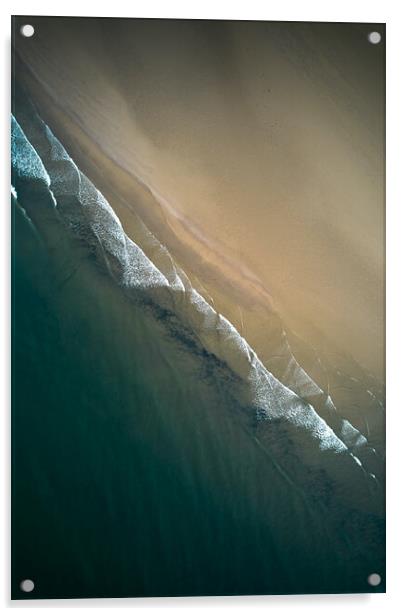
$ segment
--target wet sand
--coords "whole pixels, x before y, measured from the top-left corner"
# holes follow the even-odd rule
[[[82,169],[111,202],[129,236],[136,237],[137,214],[169,251],[200,291],[240,330],[262,358],[273,308],[289,329],[328,356],[351,358],[383,381],[383,153],[381,108],[382,55],[357,40],[364,35],[364,26],[351,27],[343,46],[329,35],[327,40],[306,24],[294,38],[283,27],[268,24],[252,26],[182,23],[172,29],[163,21],[129,24],[116,20],[107,33],[100,20],[77,22],[41,21],[37,38],[18,42],[17,50],[27,69],[19,69],[19,78],[37,104],[42,115]],[[322,45],[322,55],[315,54],[313,44]]]

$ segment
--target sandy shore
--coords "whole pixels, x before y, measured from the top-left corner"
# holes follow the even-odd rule
[[[328,355],[351,357],[382,381],[383,377],[383,216],[380,200],[382,181],[379,166],[381,144],[373,152],[371,135],[366,138],[348,99],[340,109],[341,95],[347,95],[346,85],[336,101],[315,98],[296,81],[294,85],[306,107],[299,110],[287,101],[279,114],[280,99],[272,104],[272,116],[282,124],[268,150],[256,136],[261,126],[257,121],[240,74],[232,73],[232,82],[224,82],[233,110],[218,102],[201,117],[195,117],[190,107],[181,119],[182,129],[175,134],[175,127],[160,130],[157,136],[140,124],[142,109],[130,108],[130,95],[136,86],[123,67],[116,77],[112,69],[119,60],[117,43],[108,50],[109,58],[91,30],[82,25],[73,49],[66,50],[65,43],[52,31],[49,40],[38,38],[32,50],[26,40],[17,49],[26,66],[18,68],[19,78],[32,96],[45,119],[79,165],[112,204],[128,235],[138,239],[138,216],[165,246],[193,283],[240,330],[263,359],[268,327],[275,311],[296,334]],[[330,127],[326,116],[312,122],[304,114],[311,103],[311,112],[324,114],[334,106],[333,119],[343,117],[344,125]],[[308,142],[300,133],[299,152],[295,151],[295,135],[290,132],[293,117],[296,137],[300,118],[312,129]],[[152,78],[164,79],[163,74],[149,75],[144,72],[136,75],[148,98]],[[291,58],[277,54],[278,67],[286,66],[288,82],[293,78]],[[273,64],[271,78],[274,85],[283,85]],[[335,89],[343,81],[333,70],[334,84]],[[161,102],[159,124],[163,121],[166,103]],[[141,103],[156,107],[152,96]],[[203,136],[200,131],[209,127],[211,133]],[[349,126],[356,126],[355,132],[345,133]],[[334,138],[334,130],[340,130],[340,139]],[[210,125],[220,116],[220,125]],[[144,39],[137,44],[146,50]],[[124,76],[128,85],[120,86]],[[198,137],[200,143],[187,142]],[[82,67],[77,69],[81,53]],[[227,133],[233,127],[234,136]]]

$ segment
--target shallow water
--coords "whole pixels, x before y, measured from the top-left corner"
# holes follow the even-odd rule
[[[384,575],[383,496],[381,485],[370,476],[372,461],[368,444],[345,420],[334,422],[334,429],[296,389],[315,385],[297,371],[291,373],[289,386],[270,373],[228,321],[218,316],[165,256],[159,270],[136,244],[128,242],[111,208],[77,168],[46,126],[24,109],[19,111],[22,119],[30,118],[30,140],[15,122],[14,174],[13,309],[13,596],[20,599],[19,581],[27,577],[35,581],[35,597],[237,594],[317,592],[368,592],[367,577],[373,570]]]

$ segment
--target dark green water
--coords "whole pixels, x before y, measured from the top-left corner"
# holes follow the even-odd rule
[[[237,375],[182,330],[173,335],[166,324],[171,316],[138,293],[137,301],[131,301],[71,231],[62,226],[56,209],[49,206],[49,194],[40,182],[17,178],[18,201],[13,199],[13,359],[12,598],[91,597],[246,594],[371,591],[366,577],[375,570],[383,574],[383,524],[381,515],[325,493],[327,454],[322,451],[323,469],[301,467],[301,473],[322,490],[323,499],[291,479],[255,438],[252,419],[244,420],[244,408],[235,397]],[[28,596],[18,589],[21,579],[34,579],[36,589]],[[294,444],[285,440],[278,449],[291,459]],[[350,482],[344,490],[349,493],[354,484]],[[21,207],[30,213],[30,221]]]

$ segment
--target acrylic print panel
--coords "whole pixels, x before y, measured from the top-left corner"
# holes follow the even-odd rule
[[[96,597],[385,592],[384,535],[384,76],[385,30],[384,24],[292,23],[40,17],[13,18],[12,145],[13,279],[12,513],[12,595],[14,599]]]

